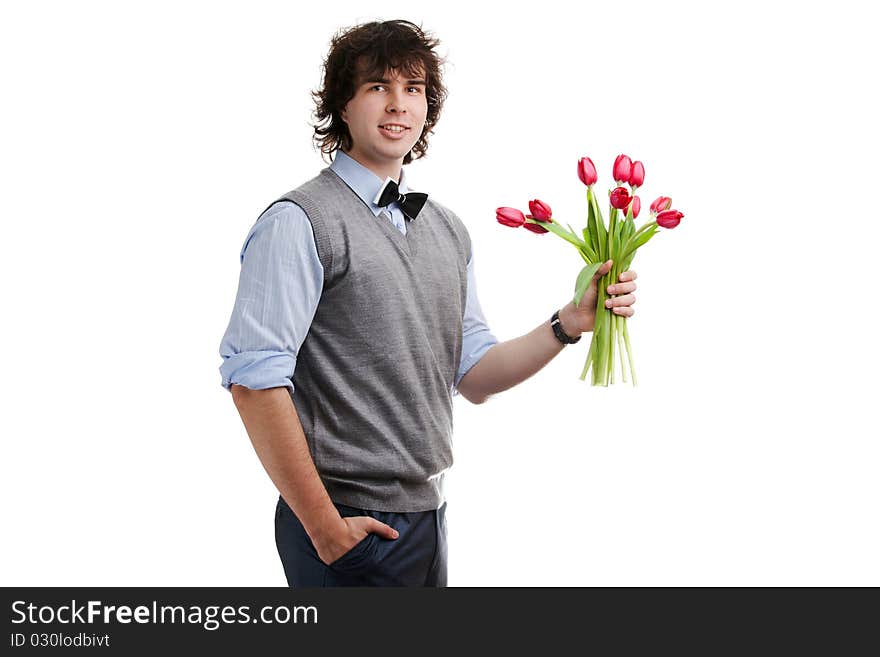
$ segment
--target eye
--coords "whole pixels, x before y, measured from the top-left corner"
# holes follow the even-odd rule
[[[411,86],[407,88],[415,91],[420,93],[421,92],[421,88],[416,86]],[[385,85],[375,85],[370,88],[370,90],[373,90],[379,88],[385,88]]]

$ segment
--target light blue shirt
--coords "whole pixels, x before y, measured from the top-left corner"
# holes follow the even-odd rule
[[[323,282],[323,269],[318,256],[311,225],[305,212],[296,204],[286,201],[274,204],[262,214],[247,235],[240,254],[241,270],[238,290],[229,324],[220,344],[220,354],[224,360],[220,368],[221,384],[228,390],[233,383],[252,389],[286,387],[293,391],[293,376],[298,352],[307,334],[319,303]],[[462,378],[483,356],[498,341],[488,327],[477,297],[472,246],[471,258],[467,265],[467,299],[462,324],[463,343],[460,364],[454,383],[454,396]],[[341,151],[337,151],[330,168],[370,207],[377,221],[389,221],[406,235],[406,219],[397,201],[383,208],[373,202],[384,182],[371,171]],[[401,167],[399,186],[401,193],[406,193],[405,172]]]

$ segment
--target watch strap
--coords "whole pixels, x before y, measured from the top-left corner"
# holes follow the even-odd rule
[[[580,340],[582,336],[580,336],[573,338],[565,333],[562,328],[559,318],[559,312],[558,310],[551,316],[551,326],[556,337],[563,345],[574,344]]]

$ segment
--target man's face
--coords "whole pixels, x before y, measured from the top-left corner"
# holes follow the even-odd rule
[[[426,83],[422,71],[413,77],[402,76],[396,71],[387,71],[381,79],[360,79],[353,98],[349,101],[341,114],[349,129],[354,144],[349,154],[363,164],[379,169],[380,175],[384,174],[396,179],[403,159],[419,139],[424,128],[427,112]],[[402,130],[396,132],[385,128],[389,123],[404,126]]]

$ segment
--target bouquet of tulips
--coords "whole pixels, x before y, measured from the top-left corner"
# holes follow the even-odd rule
[[[529,201],[529,216],[513,207],[498,207],[495,218],[504,226],[521,227],[538,234],[554,233],[575,247],[586,264],[577,277],[573,302],[577,306],[601,265],[609,259],[613,260],[612,269],[599,281],[594,329],[585,364],[580,379],[584,380],[592,368],[592,385],[607,386],[616,382],[615,349],[619,355],[623,383],[627,382],[627,363],[634,387],[637,383],[626,319],[605,307],[608,286],[617,282],[621,272],[628,270],[637,250],[651,239],[660,228],[673,229],[680,223],[684,213],[671,208],[671,197],[660,196],[649,206],[652,219],[636,229],[634,221],[641,209],[640,198],[635,193],[644,182],[645,166],[621,153],[615,160],[612,174],[617,186],[609,192],[609,221],[606,225],[592,189],[598,178],[595,166],[590,158],[584,157],[578,161],[578,176],[586,187],[588,209],[586,226],[579,234],[569,225],[564,226],[554,219],[549,205],[537,199]]]

